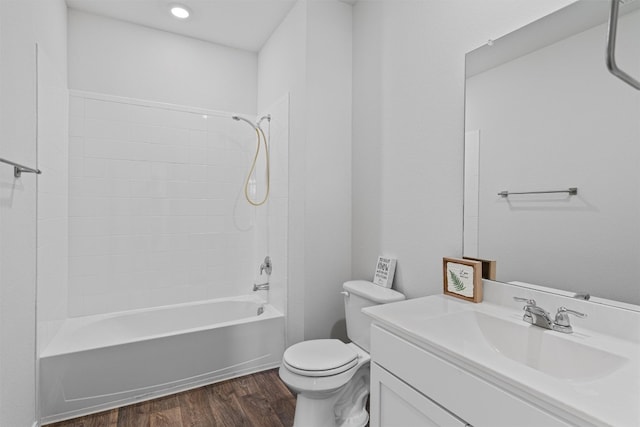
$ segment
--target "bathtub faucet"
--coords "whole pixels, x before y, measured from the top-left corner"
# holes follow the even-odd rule
[[[269,256],[266,256],[263,263],[261,264],[260,269],[260,273],[261,275],[265,271],[267,275],[271,275],[272,271],[272,264],[271,260]]]
[[[254,284],[253,289],[254,292],[260,290],[269,290],[269,284],[268,282],[263,284],[257,285],[259,284]]]

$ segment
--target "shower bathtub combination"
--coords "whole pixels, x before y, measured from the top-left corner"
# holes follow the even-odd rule
[[[45,316],[38,319],[39,415],[42,424],[69,419],[171,394],[279,366],[285,348],[286,234],[288,187],[288,94],[274,104],[256,121],[228,112],[73,90],[69,98],[69,186],[68,275],[55,298],[43,298],[39,308]],[[274,292],[261,288],[250,294],[251,284],[270,285]],[[269,270],[263,269],[255,264],[267,254]],[[272,275],[271,257],[277,262]]]
[[[223,380],[275,367],[280,363],[285,343],[283,314],[254,295],[217,299],[177,305],[68,319],[41,355],[40,369],[41,414],[43,424],[72,418],[166,395]]]

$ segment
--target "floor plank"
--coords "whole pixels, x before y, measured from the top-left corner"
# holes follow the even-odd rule
[[[272,407],[284,427],[292,426],[295,412],[295,398],[290,398],[292,395],[284,383],[280,379],[276,370],[262,372],[254,377],[259,387],[263,390],[269,390],[278,396],[282,396],[270,403]]]
[[[280,380],[275,369],[217,383],[180,393],[71,420],[50,424],[46,427],[290,427],[293,423],[295,408],[295,397]]]
[[[284,427],[279,418],[273,409],[268,400],[262,393],[256,393],[252,394],[248,394],[239,398],[242,407],[247,416],[250,421],[250,425],[255,426],[261,426]]]
[[[118,417],[118,410],[114,409],[100,414],[92,419],[87,420],[84,425],[84,427],[117,427]]]
[[[218,384],[222,388],[232,388],[237,396],[239,397],[254,393],[256,390],[257,385],[255,379],[255,377],[260,375],[262,373],[256,373],[256,374],[244,376],[220,383]],[[217,386],[217,384],[213,386]]]
[[[180,403],[181,414],[182,427],[211,427],[216,426],[214,419],[213,413],[209,405],[209,395],[206,390],[207,389],[200,387],[202,388],[194,389],[187,393],[182,393],[177,396]]]
[[[166,410],[150,413],[149,425],[151,427],[173,427],[182,425],[182,414],[180,408],[175,408],[170,410]]]
[[[176,394],[151,401],[151,410],[149,423],[151,427],[171,427],[180,426],[182,423],[182,417],[179,399]]]
[[[207,388],[209,395],[209,404],[214,415],[214,418],[217,424],[222,427],[247,427],[251,425],[245,413],[240,404],[235,390],[227,384],[224,384],[219,387],[211,386]]]
[[[147,401],[119,408],[118,409],[117,427],[148,427],[150,423],[151,402]]]

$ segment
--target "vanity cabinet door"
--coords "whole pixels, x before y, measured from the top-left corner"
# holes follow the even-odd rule
[[[469,425],[438,405],[430,399],[390,373],[375,363],[371,364],[371,427],[464,427]]]

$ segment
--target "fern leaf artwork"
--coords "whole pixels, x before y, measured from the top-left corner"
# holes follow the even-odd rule
[[[482,281],[481,277],[482,271],[482,262],[478,260],[471,260],[443,257],[443,293],[450,296],[477,303],[482,301]]]
[[[456,292],[460,292],[464,290],[465,289],[465,285],[461,279],[451,270],[449,270],[450,278],[454,288]]]

